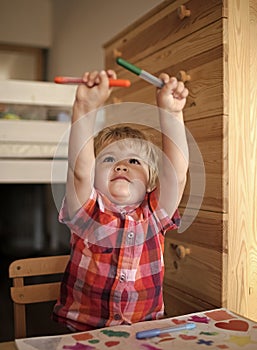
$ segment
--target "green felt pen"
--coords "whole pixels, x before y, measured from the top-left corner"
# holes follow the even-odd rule
[[[159,88],[162,88],[164,84],[164,82],[160,79],[145,71],[128,62],[123,59],[119,57],[116,60],[117,64],[118,64],[123,67],[130,71],[151,84]]]

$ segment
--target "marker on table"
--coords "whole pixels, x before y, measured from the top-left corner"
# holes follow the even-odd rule
[[[158,88],[162,88],[164,84],[164,82],[160,79],[145,71],[128,62],[123,59],[119,57],[116,60],[117,64],[118,64],[123,67],[130,71],[151,84],[157,87]]]
[[[156,329],[152,329],[144,331],[137,332],[136,334],[136,338],[138,339],[151,338],[157,336],[158,336],[161,334],[175,332],[186,330],[191,330],[197,327],[196,326],[194,323],[185,323],[187,324],[178,325],[166,328]]]
[[[79,84],[83,83],[83,82],[82,78],[74,77],[67,77],[57,76],[56,78],[55,76],[54,82],[60,84]],[[132,83],[128,80],[120,79],[109,79],[109,87],[129,87],[131,84]]]

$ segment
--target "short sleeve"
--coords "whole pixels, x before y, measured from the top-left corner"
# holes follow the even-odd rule
[[[82,235],[84,231],[88,221],[92,218],[96,205],[97,199],[97,194],[94,188],[93,189],[89,198],[82,206],[74,215],[72,218],[70,218],[68,212],[67,200],[68,199],[64,198],[60,211],[59,216],[59,221],[62,223],[67,225],[71,231],[75,232],[78,236]]]
[[[158,202],[156,195],[156,191],[154,191],[149,194],[149,206],[153,213],[158,223],[160,231],[161,229],[162,233],[164,233],[168,230],[174,230],[179,228],[181,220],[180,215],[178,209],[176,209],[176,210],[172,216],[172,217],[169,216],[165,210],[165,209],[159,207]]]

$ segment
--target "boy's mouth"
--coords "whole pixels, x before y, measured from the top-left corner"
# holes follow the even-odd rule
[[[130,180],[124,176],[118,176],[116,177],[112,179],[111,178],[111,182],[118,180],[123,180],[129,182],[130,182]]]

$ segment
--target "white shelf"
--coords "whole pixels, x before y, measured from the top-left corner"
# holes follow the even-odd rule
[[[0,119],[0,183],[66,183],[69,129],[70,123],[66,122],[39,120],[8,120]],[[71,108],[74,100],[76,86],[58,85],[53,83],[10,80],[2,80],[0,83],[0,103],[9,104],[17,104],[38,106],[40,109],[42,106]],[[57,154],[57,160],[53,159]]]
[[[67,158],[68,154],[68,140],[70,123],[47,121],[14,120],[0,120],[0,158],[53,158],[56,153],[59,158]]]
[[[76,89],[76,85],[61,85],[53,83],[47,82],[41,82],[17,80],[0,80],[0,102],[3,103],[35,105],[40,106],[71,107],[73,103],[75,95]]]
[[[31,160],[23,159],[10,159],[6,160],[0,159],[0,183],[12,184],[17,183],[65,183],[67,174],[67,160],[55,160],[53,165],[53,160],[39,160],[35,159]]]

